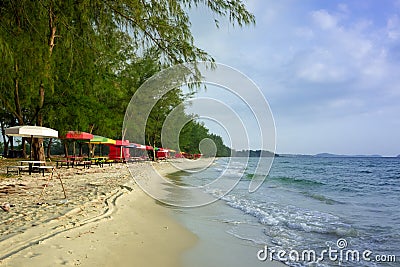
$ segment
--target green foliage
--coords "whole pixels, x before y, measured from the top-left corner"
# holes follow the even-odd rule
[[[217,149],[217,153],[216,156],[221,157],[227,157],[231,156],[231,149],[225,145],[221,137],[217,135],[213,134],[211,134],[207,137],[210,138],[215,144]]]
[[[4,126],[39,124],[57,129],[62,134],[69,130],[79,130],[90,131],[113,138],[122,138],[121,130],[124,113],[131,97],[140,85],[155,73],[163,68],[176,63],[203,60],[212,61],[211,56],[194,45],[194,40],[190,30],[191,26],[187,10],[201,5],[205,6],[217,17],[227,17],[232,24],[242,26],[254,23],[254,16],[247,11],[241,1],[219,0],[212,1],[198,0],[166,0],[162,1],[100,0],[42,0],[38,1],[24,0],[3,0],[0,9],[0,46],[1,58],[0,79],[0,103],[1,119]],[[184,100],[177,90],[162,99],[155,110],[151,115],[146,135],[149,142],[159,143],[160,123],[166,112]],[[191,128],[201,127],[194,122]],[[197,129],[203,136],[205,129]],[[193,147],[187,144],[188,149],[195,151]],[[40,96],[39,92],[44,92],[44,98]],[[192,142],[198,142],[197,136]]]
[[[206,156],[210,156],[225,157],[230,156],[230,148],[224,145],[223,141],[221,137],[208,132],[210,131],[205,127],[203,123],[198,122],[195,120],[191,120],[184,126],[179,137],[179,144],[181,150],[192,154],[202,153],[206,153]],[[210,139],[215,145],[216,153],[208,155],[207,152],[210,151],[215,152],[211,149],[205,149],[205,151],[200,151],[200,145],[202,140]]]

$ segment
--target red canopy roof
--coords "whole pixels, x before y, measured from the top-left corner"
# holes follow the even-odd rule
[[[128,146],[130,145],[129,140],[116,140],[116,142],[115,146]]]
[[[76,131],[68,131],[64,138],[66,139],[83,140],[89,140],[93,138],[94,136],[95,135],[86,132]]]

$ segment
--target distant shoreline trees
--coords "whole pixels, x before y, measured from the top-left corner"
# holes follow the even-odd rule
[[[233,150],[232,152],[232,156],[235,157],[272,157],[279,156],[273,152],[268,151],[264,150],[245,150],[237,151]]]

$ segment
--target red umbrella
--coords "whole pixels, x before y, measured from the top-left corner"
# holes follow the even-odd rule
[[[129,140],[116,140],[116,142],[115,146],[128,146],[130,145]]]
[[[135,148],[143,150],[151,150],[155,149],[153,147],[148,145],[144,145],[133,143],[131,143],[132,147]]]
[[[93,139],[94,135],[86,132],[76,131],[68,131],[64,138],[66,139],[81,140],[88,140]]]
[[[64,137],[64,139],[68,139],[76,141],[77,140],[89,140],[94,138],[94,135],[90,133],[79,131],[68,131]],[[74,143],[74,156],[75,154],[75,141]]]
[[[130,147],[139,149],[144,150],[146,150],[146,146],[144,145],[133,143],[132,144],[131,142]]]

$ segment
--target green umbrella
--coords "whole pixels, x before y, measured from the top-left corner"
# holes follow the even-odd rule
[[[89,143],[92,144],[116,144],[116,141],[112,139],[106,137],[95,135],[94,136],[91,140],[90,138]]]
[[[99,144],[116,144],[116,141],[112,139],[106,137],[95,135],[94,135],[92,139],[90,139],[88,143],[90,148],[91,143],[92,145]],[[90,150],[90,154],[93,153],[94,155],[94,150],[92,153]]]

